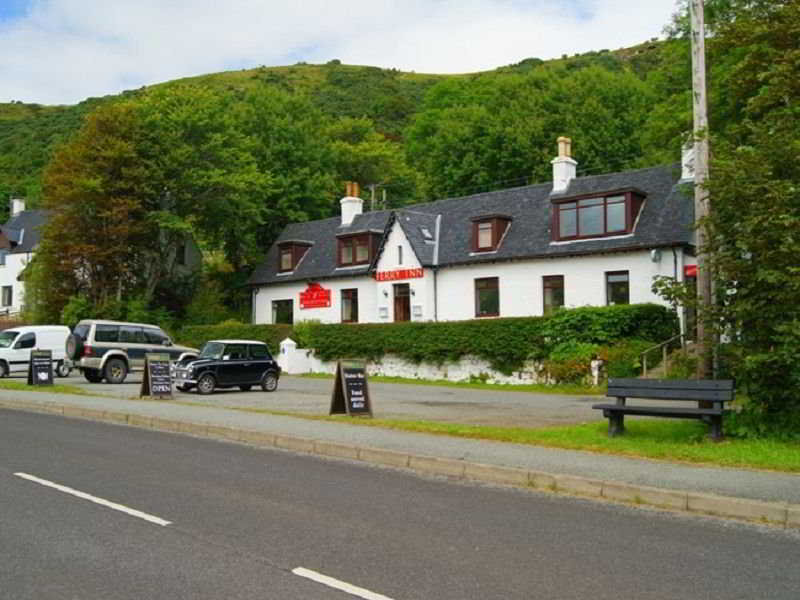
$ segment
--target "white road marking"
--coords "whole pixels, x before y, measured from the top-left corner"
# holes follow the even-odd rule
[[[350,584],[305,568],[299,567],[292,570],[293,574],[310,579],[316,582],[367,600],[393,600],[390,598]]]
[[[22,472],[18,472],[13,474],[19,477],[60,491],[89,501],[142,519],[163,526],[171,525],[171,522],[149,514],[83,492],[43,479]]]

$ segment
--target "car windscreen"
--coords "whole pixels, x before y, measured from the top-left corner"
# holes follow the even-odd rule
[[[9,348],[20,333],[16,331],[7,330],[0,332],[0,348]]]
[[[220,359],[224,348],[224,344],[217,342],[208,342],[203,348],[199,356],[200,359]]]

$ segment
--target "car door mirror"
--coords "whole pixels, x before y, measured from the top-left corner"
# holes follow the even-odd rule
[[[163,346],[168,346],[166,347],[172,346],[172,341],[169,339],[165,339],[162,343]]]
[[[222,359],[223,361],[227,361],[230,360],[230,355],[223,355]]]

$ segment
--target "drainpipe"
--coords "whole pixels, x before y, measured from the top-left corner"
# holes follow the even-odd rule
[[[434,322],[438,321],[438,285],[437,280],[438,268],[439,248],[441,224],[441,214],[438,214],[436,218],[435,227],[435,242],[433,260],[433,266],[434,302]]]

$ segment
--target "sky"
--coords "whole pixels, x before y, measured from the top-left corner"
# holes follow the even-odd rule
[[[489,70],[531,57],[546,59],[593,50],[624,48],[659,36],[675,10],[676,0],[293,0],[0,0],[0,103],[13,100],[46,104],[71,104],[93,96],[102,96],[178,78],[227,70],[340,60],[345,63],[429,73],[461,73]]]

